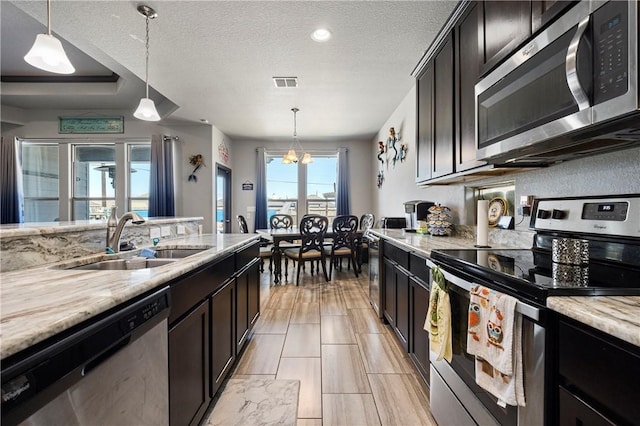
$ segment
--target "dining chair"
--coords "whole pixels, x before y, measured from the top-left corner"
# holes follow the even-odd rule
[[[329,279],[331,279],[333,267],[338,265],[338,259],[347,258],[349,262],[348,267],[353,266],[354,273],[358,278],[358,268],[356,258],[356,251],[358,219],[355,215],[342,215],[335,217],[332,224],[333,240],[331,247],[325,247],[325,253],[330,256],[330,262]]]
[[[326,268],[326,255],[323,244],[328,227],[328,221],[327,217],[319,215],[310,215],[303,218],[300,223],[301,245],[299,248],[292,248],[284,251],[286,258],[297,261],[296,287],[299,283],[301,266],[307,261],[312,261],[319,260],[322,266],[326,282],[329,281]]]
[[[272,262],[272,249],[269,242],[261,239],[260,244],[259,252],[260,264],[260,272],[262,273],[264,270],[264,259],[267,258],[269,259],[269,269],[270,273],[273,269]],[[240,232],[245,234],[248,233],[248,226],[246,220],[243,215],[237,215],[236,218]]]
[[[361,233],[357,236],[356,243],[356,252],[358,264],[358,268],[360,273],[362,272],[362,263],[368,263],[368,245],[367,240],[363,237],[367,231],[372,228],[375,222],[375,218],[374,214],[370,213],[366,213],[361,216],[360,221],[360,229]]]
[[[292,216],[287,214],[273,214],[269,220],[269,224],[271,229],[292,229],[295,223]],[[292,248],[299,248],[301,244],[292,241],[288,242],[279,242],[279,248],[282,254],[284,250]],[[284,269],[285,279],[288,275],[288,258],[285,257],[285,267]]]

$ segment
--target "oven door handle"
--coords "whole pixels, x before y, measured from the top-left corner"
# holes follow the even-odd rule
[[[438,267],[442,273],[447,282],[456,286],[470,293],[471,287],[480,285],[480,284],[469,282],[458,277],[444,270],[429,259],[426,259],[426,264],[430,269]],[[540,309],[528,304],[522,302],[518,300],[516,304],[515,311],[535,321],[539,321],[540,317]]]

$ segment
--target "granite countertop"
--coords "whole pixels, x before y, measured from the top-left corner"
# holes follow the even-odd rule
[[[24,270],[0,273],[0,359],[5,358],[139,295],[155,288],[196,268],[237,249],[258,238],[258,234],[222,234],[218,235],[195,235],[162,242],[158,248],[208,248],[202,252],[163,266],[148,269],[130,270],[78,270],[61,268],[132,255],[126,252],[114,255],[98,254]]]
[[[552,310],[635,345],[640,347],[640,296],[600,296],[590,297],[569,296],[565,297],[548,297],[547,306]]]
[[[12,224],[4,224],[0,225],[0,237],[4,238],[55,233],[70,232],[75,232],[106,228],[107,226],[107,219],[101,221],[89,220],[66,221],[56,222],[35,222]],[[157,225],[175,223],[189,221],[201,221],[204,217],[152,217],[146,219],[148,225]]]
[[[432,250],[447,249],[473,249],[476,241],[466,238],[451,236],[438,236],[424,235],[405,231],[401,229],[371,229],[370,232],[376,235],[390,240],[399,245],[407,247],[407,249],[422,252],[425,256],[430,256]],[[529,240],[526,246],[514,239],[512,243],[503,243],[499,244],[491,243],[492,248],[501,249],[530,248],[532,243]]]

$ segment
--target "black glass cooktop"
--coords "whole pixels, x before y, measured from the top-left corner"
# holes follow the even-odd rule
[[[435,250],[431,252],[432,259],[447,269],[454,269],[462,273],[464,278],[513,295],[544,302],[549,295],[640,295],[640,268],[623,264],[592,260],[589,264],[580,266],[552,263],[550,253],[534,249],[506,250],[478,249],[466,249],[464,250]],[[455,276],[457,271],[450,270]]]

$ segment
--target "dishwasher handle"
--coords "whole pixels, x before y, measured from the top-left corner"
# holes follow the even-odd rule
[[[441,271],[446,281],[467,292],[471,292],[471,288],[480,284],[469,282],[461,278],[456,276],[449,272],[444,270],[435,263],[429,259],[426,259],[426,264],[430,269],[437,268]],[[541,310],[534,306],[530,305],[518,300],[516,304],[515,311],[535,321],[539,321]]]

